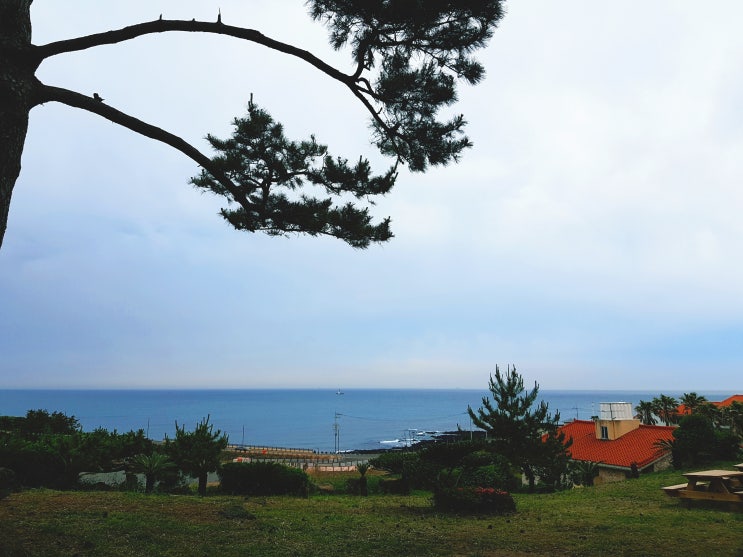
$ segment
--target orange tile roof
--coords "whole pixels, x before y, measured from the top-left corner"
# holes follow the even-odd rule
[[[743,403],[743,394],[737,394],[733,395],[722,401],[714,402],[710,403],[718,407],[725,407],[729,406],[734,402]],[[686,415],[691,413],[689,409],[683,404],[678,406],[677,411],[678,414]]]
[[[668,452],[655,446],[656,442],[660,440],[673,440],[672,432],[676,428],[668,426],[658,426],[640,425],[638,429],[629,432],[614,440],[605,440],[597,439],[595,432],[595,425],[593,421],[575,420],[564,425],[560,429],[568,438],[572,437],[574,443],[568,448],[573,460],[599,462],[609,465],[630,468],[634,462],[640,470],[644,468],[657,460]]]
[[[725,407],[729,406],[734,402],[736,402],[743,403],[743,394],[736,394],[718,403],[713,403],[719,406],[723,406]]]

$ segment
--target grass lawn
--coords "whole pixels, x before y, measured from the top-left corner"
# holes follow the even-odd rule
[[[432,508],[430,494],[420,492],[410,496],[382,496],[314,495],[307,499],[288,497],[249,498],[214,495],[208,497],[155,495],[113,492],[64,492],[37,490],[13,494],[0,501],[0,557],[15,556],[246,556],[422,556],[431,555],[472,557],[544,555],[605,556],[743,556],[743,512],[707,507],[684,508],[679,500],[666,497],[659,487],[683,482],[680,472],[672,471],[646,475],[636,480],[545,495],[515,494],[518,512],[508,516],[452,516],[438,513]]]

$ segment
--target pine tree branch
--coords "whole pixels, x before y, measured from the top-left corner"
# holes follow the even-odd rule
[[[46,102],[57,102],[94,113],[144,136],[160,141],[178,150],[196,162],[217,180],[233,197],[238,203],[248,211],[253,210],[253,205],[246,197],[245,193],[237,186],[219,169],[214,165],[211,159],[183,139],[169,132],[124,113],[94,98],[63,88],[40,84],[36,96],[39,104]]]
[[[346,85],[362,103],[393,144],[398,135],[384,120],[366,95],[378,100],[367,80],[357,75],[348,75],[330,65],[308,51],[268,37],[256,30],[227,25],[219,22],[210,22],[179,20],[159,20],[137,24],[116,30],[35,46],[33,52],[37,65],[47,58],[60,54],[84,50],[99,46],[119,43],[149,34],[169,32],[199,32],[225,35],[257,43],[277,51],[294,56],[310,64],[332,78]]]
[[[160,19],[129,26],[116,30],[65,40],[50,43],[36,47],[36,55],[41,60],[60,54],[83,50],[103,45],[119,43],[149,34],[178,31],[183,32],[200,32],[226,35],[261,44],[270,48],[299,58],[309,63],[336,80],[346,83],[350,81],[351,77],[331,66],[306,50],[269,38],[256,30],[227,25],[217,22],[207,22],[192,20],[166,20]]]

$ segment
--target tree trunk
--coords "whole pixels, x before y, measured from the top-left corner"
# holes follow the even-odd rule
[[[198,475],[198,494],[201,496],[206,496],[207,481],[208,477],[207,473],[202,473]]]
[[[0,247],[2,244],[7,223],[12,192],[21,168],[21,160],[28,124],[29,113],[34,104],[33,94],[37,82],[34,73],[37,65],[32,58],[30,8],[32,0],[0,0]]]
[[[528,481],[529,488],[529,492],[532,493],[535,491],[536,481],[536,477],[534,473],[531,468],[532,467],[527,466],[523,466],[522,469]]]
[[[360,495],[364,496],[368,496],[368,484],[366,476],[361,476],[360,479],[359,483],[360,487]]]
[[[145,475],[145,493],[148,494],[152,493],[154,489],[155,481],[155,475],[151,473]]]

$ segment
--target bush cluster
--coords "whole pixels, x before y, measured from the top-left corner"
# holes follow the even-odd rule
[[[105,472],[121,468],[121,461],[134,454],[151,451],[152,442],[146,439],[142,430],[124,434],[112,433],[99,429],[89,433],[74,431],[70,433],[26,433],[17,431],[0,433],[0,467],[9,468],[15,472],[18,483],[27,487],[47,487],[57,489],[71,489],[77,487],[79,474],[88,471]]]
[[[304,471],[272,462],[234,462],[224,464],[218,472],[220,478],[221,488],[224,493],[235,495],[280,495],[284,494],[297,495],[305,495],[309,487],[309,478]]]
[[[673,466],[677,468],[689,466],[696,466],[716,460],[728,460],[735,459],[739,452],[740,439],[733,432],[724,430],[716,430],[711,420],[705,416],[698,414],[692,414],[681,418],[679,426],[673,433],[674,440],[667,444],[672,451]]]

